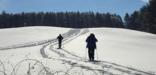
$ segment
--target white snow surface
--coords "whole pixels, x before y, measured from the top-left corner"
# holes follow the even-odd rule
[[[0,45],[1,43],[0,47],[8,46],[13,45],[27,43],[29,43],[37,41],[45,40],[53,38],[56,38],[57,35],[63,33],[67,32],[69,29],[67,28],[62,28],[52,27],[54,28],[48,27],[23,27],[19,28],[12,28],[4,29],[0,29],[0,33],[1,37],[0,38],[1,40]]]
[[[155,52],[156,54],[156,35],[151,34],[142,32],[135,31],[123,29],[109,28],[94,28],[89,30],[90,31],[88,34],[81,36],[78,38],[74,40],[66,45],[65,44],[65,49],[69,50],[73,53],[82,56],[80,57],[85,57],[86,53],[84,52],[88,49],[85,48],[86,42],[85,43],[86,37],[90,35],[90,33],[94,33],[96,36],[98,40],[97,47],[97,52],[94,53],[98,53],[98,58],[99,60],[103,60],[113,62],[120,64],[129,66],[133,66],[133,67],[148,71],[156,71],[156,60],[154,60],[156,57]],[[95,57],[97,57],[96,54]],[[75,48],[76,47],[78,48]]]
[[[78,29],[64,28],[54,27],[24,27],[20,28],[16,28],[2,29],[0,31],[1,38],[0,45],[0,75],[58,75],[104,75],[102,74],[109,75],[111,74],[116,75],[133,75],[138,74],[149,75],[153,75],[156,71],[156,54],[155,56],[156,50],[156,35],[148,33],[118,28],[100,28]],[[97,52],[95,52],[95,59],[100,62],[88,62],[86,44],[85,40],[90,33],[94,33],[98,40],[97,47]],[[60,33],[64,35],[63,49],[57,49],[57,42],[56,38]],[[36,43],[35,45],[31,43]]]

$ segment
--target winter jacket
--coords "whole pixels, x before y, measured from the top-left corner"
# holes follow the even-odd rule
[[[91,36],[90,36],[86,39],[87,45],[86,47],[90,49],[96,49],[96,42],[97,42],[99,41],[95,38],[97,37]]]
[[[60,34],[57,38],[59,42],[62,42],[63,38]]]

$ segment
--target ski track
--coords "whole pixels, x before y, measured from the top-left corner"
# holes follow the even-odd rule
[[[85,69],[98,72],[103,75],[105,74],[112,75],[122,75],[120,74],[124,75],[122,74],[131,75],[156,75],[154,74],[153,74],[143,71],[129,67],[123,66],[118,64],[105,61],[95,62],[86,62],[86,59],[82,57],[80,57],[77,55],[72,53],[67,50],[63,49],[58,50],[58,49],[53,48],[53,46],[57,44],[56,40],[55,42],[52,42],[48,43],[42,47],[40,51],[42,56],[45,58],[56,60],[59,60],[69,64],[70,65],[76,67],[80,67],[81,69]],[[78,30],[71,30],[68,32],[64,34],[63,33],[63,37],[66,39],[63,40],[63,44],[65,44],[82,35],[90,31],[88,29],[84,29],[80,30],[80,29]],[[51,51],[55,53],[61,57],[61,59],[55,58],[52,56],[50,57],[48,53],[46,53],[46,49],[47,50]],[[108,72],[110,71],[113,70],[118,71],[119,74],[115,74],[114,72]],[[87,66],[86,64],[91,64],[95,66],[97,67],[92,68],[91,66]],[[83,64],[76,63],[75,61],[77,61],[83,63]],[[101,68],[96,69],[94,68],[99,67]],[[107,71],[104,70],[108,69],[107,70]]]
[[[6,47],[0,48],[0,50],[4,50],[20,48],[30,47],[35,46],[42,45],[42,48],[40,50],[40,54],[41,54],[43,58],[54,60],[62,61],[65,64],[67,64],[71,66],[66,72],[60,71],[53,72],[53,74],[50,70],[49,72],[49,68],[44,66],[40,61],[33,59],[25,59],[18,63],[17,66],[22,63],[25,62],[33,61],[35,66],[37,63],[41,64],[43,69],[38,73],[42,73],[40,72],[47,73],[42,75],[54,75],[60,73],[64,73],[64,75],[69,75],[68,72],[75,68],[80,68],[81,70],[85,70],[89,71],[93,73],[93,75],[126,75],[156,75],[151,73],[150,73],[133,68],[125,66],[120,65],[115,63],[105,61],[95,62],[86,62],[87,59],[79,56],[64,49],[59,49],[59,50],[54,48],[53,46],[57,45],[57,39],[55,38],[53,39],[45,40],[33,42],[26,43],[22,44],[14,45]],[[80,36],[89,32],[89,30],[87,29],[71,29],[66,33],[62,34],[63,38],[64,36],[63,45],[68,43],[75,39],[76,38]],[[3,73],[3,75],[8,75],[4,72],[6,71],[4,65],[2,61],[0,61],[0,67],[1,65],[4,71],[0,71],[0,73]],[[13,69],[13,73],[12,71],[11,75],[16,75],[16,73],[18,69],[16,69],[16,65]],[[49,54],[49,52],[52,52],[58,55],[60,57],[58,58],[57,58]],[[85,75],[83,73],[79,75]],[[90,65],[92,66],[89,66]]]

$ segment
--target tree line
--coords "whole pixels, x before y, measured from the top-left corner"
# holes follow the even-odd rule
[[[64,27],[77,28],[94,27],[124,27],[123,24],[122,18],[119,15],[107,13],[101,13],[85,12],[42,12],[34,13],[36,12],[26,13],[25,12],[13,14],[9,13],[6,13],[4,10],[0,15],[0,28],[6,28],[15,27],[32,26],[51,26]]]
[[[112,27],[125,28],[142,31],[146,32],[155,33],[156,35],[156,0],[150,0],[150,2],[143,6],[140,10],[136,11],[131,14],[126,13],[123,21],[120,15],[114,14],[106,13],[82,12],[38,12],[24,13],[26,12],[11,14],[13,13],[6,13],[4,10],[0,15],[0,28],[7,28],[16,27],[33,26],[53,26],[62,27],[79,28],[97,27]]]
[[[153,33],[155,33],[156,35],[156,0],[148,0],[151,2],[148,3],[139,10],[140,11],[135,11],[134,13],[130,14],[126,13],[124,20],[125,20],[125,24],[126,28],[131,29],[142,31]]]

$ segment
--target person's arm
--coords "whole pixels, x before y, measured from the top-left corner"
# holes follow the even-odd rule
[[[97,38],[95,38],[95,41],[98,42]]]
[[[87,36],[86,42],[88,42],[88,38]]]
[[[95,42],[95,50],[97,50],[97,47]],[[97,38],[95,38],[95,41],[98,42]]]
[[[57,39],[59,38],[58,36]]]
[[[88,43],[88,37],[86,40],[86,44],[87,42]],[[86,48],[88,48],[88,44],[86,46]]]

